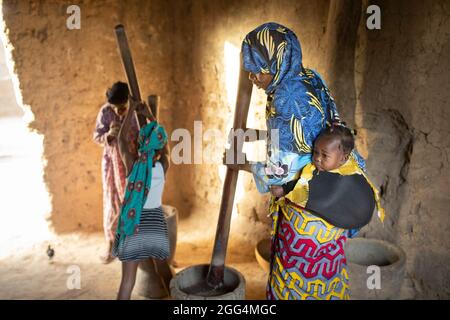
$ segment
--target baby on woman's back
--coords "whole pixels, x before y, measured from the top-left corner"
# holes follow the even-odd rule
[[[378,192],[358,165],[351,155],[355,145],[354,137],[350,129],[341,123],[331,125],[321,132],[314,144],[312,162],[304,167],[301,172],[300,178],[287,183],[281,186],[271,186],[272,195],[279,198],[284,197],[292,203],[296,204],[336,226],[346,229],[360,228],[370,222],[376,204],[380,218],[384,216],[383,210],[379,204]]]

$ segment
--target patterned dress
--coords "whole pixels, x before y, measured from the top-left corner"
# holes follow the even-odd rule
[[[103,146],[102,169],[103,195],[103,225],[105,237],[107,241],[114,241],[118,219],[120,214],[120,210],[124,195],[126,179],[125,172],[125,168],[119,153],[117,141],[115,140],[108,143],[107,138],[107,134],[111,126],[115,122],[121,124],[123,119],[115,111],[111,104],[107,103],[101,107],[97,117],[93,137],[94,141]],[[130,146],[130,150],[136,149],[136,142],[139,131],[136,120],[133,117],[132,129],[129,136]]]
[[[284,198],[277,200],[273,198],[271,202],[271,211],[273,219],[272,240],[272,253],[271,267],[267,289],[267,299],[272,300],[318,300],[349,299],[349,288],[344,247],[347,240],[347,230],[335,227],[324,220],[311,214]]]

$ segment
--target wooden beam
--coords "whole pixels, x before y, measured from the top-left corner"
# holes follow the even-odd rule
[[[207,278],[207,284],[214,288],[218,288],[223,284],[226,254],[229,236],[232,211],[233,207],[235,194],[239,171],[227,168],[223,189],[215,240],[211,261]],[[248,77],[248,72],[242,69],[240,69],[239,82],[233,128],[245,130],[251,97],[252,89],[252,84]],[[234,136],[230,149],[226,152],[234,152],[234,160],[236,161],[238,154],[242,154],[242,150],[244,139]]]
[[[120,24],[115,27],[115,31],[120,54],[125,72],[127,77],[128,84],[130,88],[131,94],[134,99],[138,101],[142,101],[137,78],[132,57],[131,50],[130,50],[126,34],[125,29],[123,25]],[[144,116],[136,114],[137,121],[141,129],[147,122]]]

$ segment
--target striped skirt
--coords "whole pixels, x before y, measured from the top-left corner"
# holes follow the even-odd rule
[[[120,234],[116,233],[115,241],[112,251],[112,255],[119,258],[122,261],[133,261],[144,260],[150,258],[154,258],[162,260],[168,258],[170,254],[168,233],[167,226],[162,207],[150,209],[143,209],[140,218],[139,229],[138,233],[131,235],[125,237],[124,241],[120,241]]]

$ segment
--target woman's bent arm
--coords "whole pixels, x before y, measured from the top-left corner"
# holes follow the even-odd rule
[[[126,140],[130,136],[129,133],[131,126],[132,117],[134,116],[135,108],[135,104],[130,101],[130,106],[125,118],[120,129],[118,137],[118,142],[119,152],[126,169],[127,178],[132,169],[134,163],[137,157],[137,150],[131,151],[131,150],[136,148],[130,148],[130,141]]]

